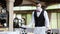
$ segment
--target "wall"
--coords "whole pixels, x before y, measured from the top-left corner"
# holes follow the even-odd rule
[[[27,14],[27,23],[28,25],[31,21],[31,17],[32,18],[31,14]]]
[[[50,28],[55,29],[60,28],[60,10],[58,9],[59,10],[55,9],[57,10],[50,10],[48,11],[50,24]]]
[[[60,28],[60,13],[58,13],[58,28]]]
[[[57,29],[57,13],[51,13],[50,25],[51,28],[53,29]]]

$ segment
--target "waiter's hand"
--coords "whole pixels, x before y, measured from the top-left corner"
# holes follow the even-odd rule
[[[51,28],[47,27],[46,26],[47,30],[51,30]]]
[[[24,28],[29,28],[29,26],[25,25],[20,26]]]
[[[31,28],[31,26],[29,25],[22,25],[21,27],[27,28]]]
[[[47,27],[45,28],[47,28],[46,32],[49,33],[51,33],[51,28]]]

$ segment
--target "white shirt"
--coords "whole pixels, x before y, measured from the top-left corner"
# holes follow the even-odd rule
[[[49,28],[49,20],[48,15],[46,11],[44,11],[45,22],[45,26]],[[32,18],[31,23],[27,26],[30,27],[35,23],[34,16],[34,10],[32,13]],[[42,11],[38,12],[37,13],[37,17],[39,17],[39,15],[40,15]]]

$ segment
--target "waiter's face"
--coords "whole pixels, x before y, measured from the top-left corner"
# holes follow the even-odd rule
[[[38,2],[37,7],[41,7],[41,4],[39,3]]]

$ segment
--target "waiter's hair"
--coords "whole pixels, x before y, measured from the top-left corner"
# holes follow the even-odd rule
[[[37,1],[32,3],[35,3],[37,6],[37,4],[41,4],[41,2],[39,1]]]
[[[36,1],[36,6],[38,4],[42,4],[42,1]]]
[[[36,2],[36,4],[42,4],[40,2]]]

